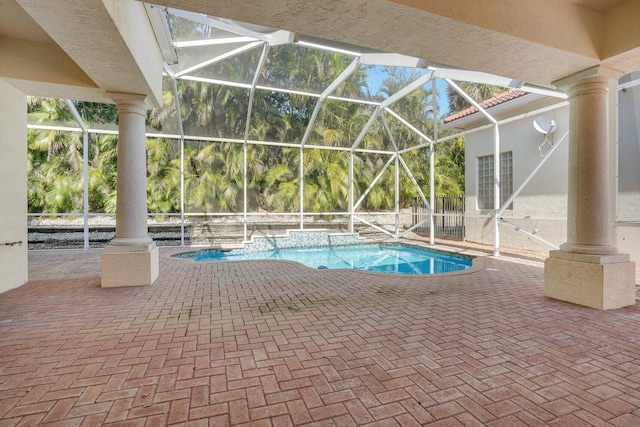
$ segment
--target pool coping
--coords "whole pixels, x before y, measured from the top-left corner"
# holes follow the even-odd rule
[[[334,269],[315,269],[297,261],[273,259],[245,260],[225,260],[197,261],[193,258],[181,257],[179,255],[207,250],[229,251],[233,249],[242,249],[235,247],[226,247],[220,246],[192,247],[173,253],[161,255],[161,258],[173,259],[177,259],[188,262],[199,263],[252,263],[256,262],[283,263],[293,264],[312,271],[335,272],[357,272],[365,274],[381,275],[387,277],[391,275],[401,275],[397,273],[388,273],[346,268]],[[491,256],[479,252],[465,249],[454,248],[450,248],[440,245],[422,245],[398,241],[394,239],[367,243],[383,243],[400,244],[418,247],[424,249],[432,249],[453,254],[472,257],[472,264],[468,269],[450,272],[426,274],[403,274],[402,277],[413,278],[458,275],[475,273],[485,269],[485,260]]]

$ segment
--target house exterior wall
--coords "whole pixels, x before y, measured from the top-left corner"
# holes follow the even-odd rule
[[[640,85],[619,92],[619,117],[618,170],[616,220],[614,231],[615,243],[620,252],[630,254],[632,260],[640,267]],[[506,210],[503,215],[504,219],[526,231],[558,246],[566,241],[567,171],[569,138],[567,137],[527,186],[513,202],[513,210]],[[477,210],[477,157],[493,154],[493,128],[467,135],[465,142],[466,152],[466,180],[465,191],[467,215],[465,237],[468,241],[493,244],[493,223],[490,218],[474,218],[473,216],[491,214],[491,210]],[[513,151],[513,186],[514,192],[541,158],[538,151],[538,145],[543,142],[543,136],[534,129],[532,124],[536,116],[532,116],[500,126],[500,152]],[[542,253],[547,252],[549,248],[501,224],[500,229],[500,248],[514,248]],[[569,117],[569,107],[563,107],[543,114],[555,119],[559,126],[553,137],[556,142],[568,131]],[[508,219],[530,215],[531,219]]]
[[[0,143],[0,200],[2,200],[0,211],[0,293],[22,285],[27,281],[28,270],[27,265],[28,260],[27,251],[27,223],[26,219],[27,205],[27,127],[26,95],[4,82],[0,80]],[[12,242],[22,242],[11,246],[5,245]]]
[[[566,240],[568,138],[567,136],[534,177],[513,202],[513,209],[504,211],[502,217],[510,223],[549,242],[559,245]],[[493,154],[494,130],[490,128],[467,136],[465,142],[466,155],[465,168],[466,172],[465,189],[467,219],[465,237],[468,241],[493,244],[494,238],[493,223],[490,218],[478,218],[473,216],[490,214],[492,210],[481,210],[477,208],[478,176],[477,167],[478,157]],[[512,151],[513,160],[513,188],[515,192],[542,158],[538,148],[544,141],[544,136],[534,129],[533,120],[538,116],[532,116],[500,126],[500,152]],[[530,250],[538,252],[547,252],[550,248],[501,224],[500,229],[500,247]],[[553,137],[556,144],[568,130],[568,120],[569,110],[567,106],[543,114],[554,119],[558,125]],[[527,219],[517,219],[521,217],[532,217]]]
[[[616,224],[614,229],[617,247],[621,252],[630,254],[633,261],[640,267],[640,85],[635,87],[621,90],[618,95],[619,114],[618,143],[618,172],[616,218]],[[625,78],[640,78],[640,71]]]

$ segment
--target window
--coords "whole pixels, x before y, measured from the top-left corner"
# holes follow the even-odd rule
[[[490,210],[494,208],[494,155],[483,156],[478,157],[478,188],[477,199],[478,209],[485,209]],[[501,168],[500,185],[501,192],[500,199],[502,205],[511,195],[513,191],[513,160],[512,151],[500,153],[500,164]],[[506,209],[514,209],[511,203]]]

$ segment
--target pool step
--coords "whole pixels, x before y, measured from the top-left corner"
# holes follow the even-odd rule
[[[358,233],[330,233],[324,229],[311,229],[295,230],[291,229],[286,231],[284,235],[262,236],[252,236],[251,240],[244,243],[244,250],[249,252],[266,251],[281,249],[312,248],[361,245],[365,243],[365,239],[360,237]]]

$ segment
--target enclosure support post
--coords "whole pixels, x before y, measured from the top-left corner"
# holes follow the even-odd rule
[[[499,126],[495,123],[494,128],[494,209],[493,214],[494,236],[494,247],[493,256],[499,256],[500,254],[499,220],[501,184],[500,180],[501,176],[500,140]]]
[[[185,190],[184,186],[185,182],[184,152],[185,146],[185,141],[180,104],[178,97],[177,85],[175,77],[172,73],[172,70],[165,64],[164,68],[171,79],[172,86],[171,87],[173,95],[177,121],[180,137],[180,230],[181,228],[180,237],[180,246],[185,247]]]
[[[88,158],[89,154],[88,139],[88,130],[84,121],[71,100],[66,99],[65,103],[74,117],[74,118],[82,130],[82,137],[83,143],[82,147],[83,157],[83,240],[84,242],[83,246],[85,250],[89,250],[89,226],[88,222],[89,210],[89,191],[88,184],[89,180],[88,175]]]
[[[301,145],[299,156],[299,203],[300,223],[299,228],[304,230],[304,149]]]
[[[102,257],[102,287],[150,285],[156,280],[159,274],[159,250],[148,234],[147,217],[146,158],[145,122],[147,109],[144,95],[116,93],[110,93],[118,108],[119,126],[117,172],[116,231],[116,236],[104,250]]]
[[[348,180],[348,205],[349,213],[348,232],[353,233],[354,231],[354,157],[355,153],[351,149],[349,157]]]
[[[249,97],[243,147],[244,147],[243,154],[244,158],[243,159],[243,240],[247,242],[248,238],[247,220],[248,204],[248,183],[247,179],[248,169],[248,148],[247,146],[249,137],[253,103],[256,87],[258,80],[261,75],[261,71],[266,59],[269,48],[269,44],[264,44],[258,64],[252,82]]]
[[[83,221],[84,249],[87,250],[89,249],[89,201],[89,196],[88,157],[89,155],[88,132],[84,129],[82,134],[83,140]]]
[[[243,144],[243,241],[247,241],[248,234],[247,225],[247,216],[248,208],[247,210],[248,196],[247,180],[248,164],[248,152],[247,141],[245,140]]]
[[[433,142],[430,145],[429,155],[430,173],[430,213],[429,222],[430,232],[429,241],[430,245],[435,245],[435,236],[434,209],[436,208],[435,201],[435,146]],[[431,79],[432,88],[432,112],[433,116],[432,120],[434,128],[434,133],[433,140],[437,142],[439,137],[438,120],[438,111],[437,94],[436,79],[435,77]]]
[[[184,136],[181,136],[180,143],[180,213],[181,243],[181,247],[185,247],[185,188],[184,157],[185,143]]]
[[[395,162],[395,238],[397,239],[399,238],[400,216],[400,172],[399,155],[396,151]]]
[[[429,150],[430,177],[430,191],[429,224],[429,244],[434,246],[435,242],[435,224],[434,220],[435,198],[435,182],[434,152],[435,152],[433,143],[431,143]]]

